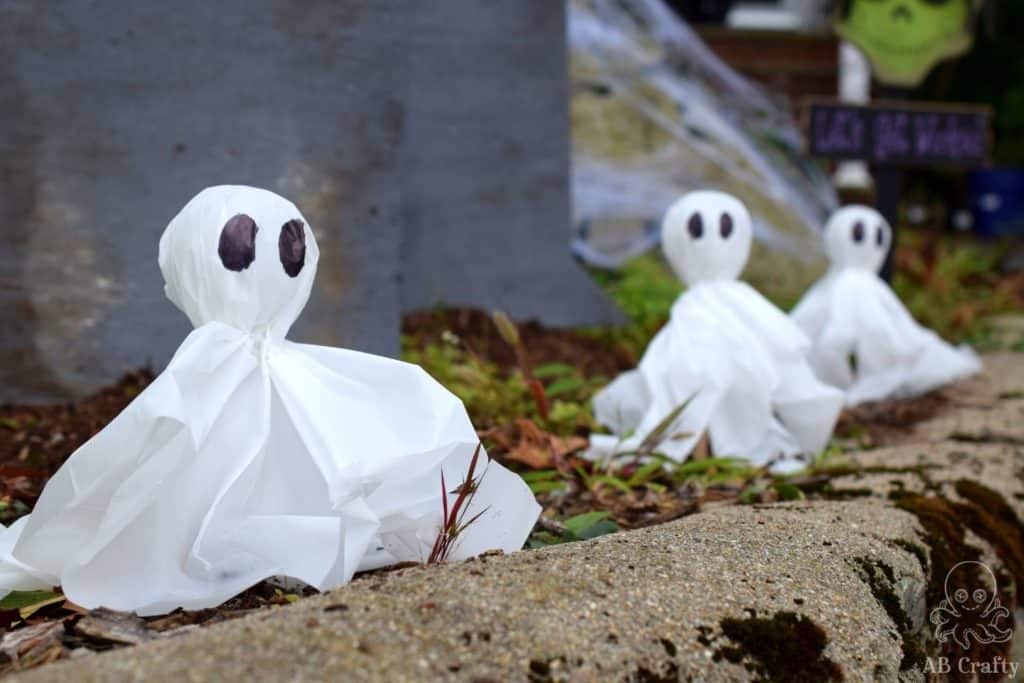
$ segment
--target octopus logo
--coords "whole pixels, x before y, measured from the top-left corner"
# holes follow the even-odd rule
[[[1009,641],[1013,634],[1012,627],[1003,626],[1002,620],[1010,621],[1010,611],[1000,603],[995,575],[987,565],[976,561],[964,561],[957,564],[949,571],[945,580],[945,598],[930,614],[930,621],[935,627],[935,636],[939,643],[954,642],[965,650],[970,650],[973,641],[978,644],[1000,643]]]

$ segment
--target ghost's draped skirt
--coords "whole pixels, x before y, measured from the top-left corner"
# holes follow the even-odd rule
[[[889,398],[913,397],[979,371],[982,363],[969,346],[953,347],[916,322],[885,282],[872,272],[861,269],[847,268],[832,271],[812,287],[792,312],[792,317],[812,340],[811,363],[818,376],[824,381],[845,391],[848,405]]]
[[[323,590],[348,581],[354,572],[406,560],[425,560],[441,523],[441,470],[451,490],[464,475],[479,441],[460,401],[416,366],[358,352],[261,339],[217,322],[193,330],[163,373],[105,429],[81,447],[51,479],[32,513],[0,535],[0,590],[22,590],[60,584],[70,600],[87,607],[103,606],[146,614],[214,606],[266,577],[291,576]],[[522,546],[539,512],[531,492],[517,476],[481,455],[477,475],[486,466],[470,515],[486,510],[457,543],[453,560],[496,548],[514,552]]]
[[[673,306],[668,324],[653,338],[637,368],[620,376],[594,398],[596,418],[616,433],[612,436],[592,436],[590,456],[595,457],[635,449],[676,407],[691,400],[657,450],[675,460],[683,460],[706,430],[716,455],[744,457],[760,465],[783,456],[818,453],[827,443],[842,405],[842,393],[817,381],[806,360],[809,343],[805,335],[781,312],[745,283],[736,281],[713,281],[696,285],[685,292]]]

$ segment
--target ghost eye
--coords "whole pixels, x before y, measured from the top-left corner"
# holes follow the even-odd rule
[[[979,589],[975,590],[973,595],[975,602],[980,603],[984,601],[987,596],[986,591]]]
[[[726,213],[723,213],[720,219],[720,234],[723,239],[728,239],[733,231],[733,220],[730,214]]]
[[[852,232],[852,238],[855,243],[860,243],[864,240],[865,234],[865,228],[862,222],[859,221],[854,224]]]
[[[292,219],[282,226],[279,238],[279,254],[281,263],[286,274],[291,277],[296,277],[303,268],[306,249],[305,245],[304,222],[298,219]]]
[[[880,247],[884,246],[885,237],[884,236],[884,231],[883,226],[879,225],[876,232],[876,246]]]
[[[688,222],[688,231],[692,239],[700,239],[703,234],[703,221],[701,215],[698,213],[694,213],[690,218]]]
[[[956,590],[954,594],[954,598],[957,602],[962,603],[966,601],[968,597],[968,594],[966,590],[961,588],[961,589]]]
[[[249,267],[255,259],[255,240],[258,228],[254,220],[246,214],[237,214],[228,220],[222,229],[218,246],[218,254],[224,267],[229,270],[239,272]]]

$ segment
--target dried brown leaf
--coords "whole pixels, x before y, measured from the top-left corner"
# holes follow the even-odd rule
[[[156,638],[157,634],[151,630],[145,621],[132,613],[120,612],[102,608],[91,611],[88,615],[78,620],[74,627],[77,634],[98,641],[117,644],[135,645]]]

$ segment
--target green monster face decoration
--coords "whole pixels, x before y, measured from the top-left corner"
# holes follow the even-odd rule
[[[836,28],[839,35],[853,43],[865,53],[871,63],[875,77],[881,82],[889,85],[907,87],[917,85],[937,62],[963,53],[971,46],[975,11],[975,0],[843,0]]]

